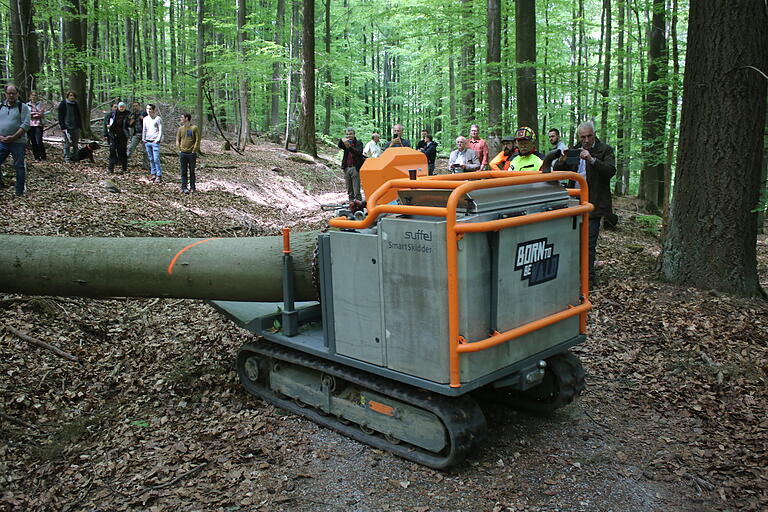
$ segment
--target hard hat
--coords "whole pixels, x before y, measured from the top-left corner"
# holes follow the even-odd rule
[[[515,136],[515,140],[528,140],[535,141],[536,137],[535,132],[530,128],[526,126],[521,126],[523,127],[518,128]]]
[[[509,135],[506,135],[502,137],[501,141],[502,143],[507,142],[514,142],[515,138],[513,136]]]

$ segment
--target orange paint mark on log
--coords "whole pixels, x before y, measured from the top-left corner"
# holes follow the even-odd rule
[[[201,240],[188,245],[176,253],[172,259],[168,267],[167,271],[169,275],[172,275],[174,265],[175,265],[179,257],[185,252],[195,246],[209,241],[220,239],[221,238],[208,238],[210,239]]]

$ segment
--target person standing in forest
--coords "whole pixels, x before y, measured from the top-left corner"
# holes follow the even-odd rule
[[[422,139],[417,146],[417,149],[426,155],[428,166],[428,175],[434,175],[438,143],[434,141],[433,136],[428,133],[424,134]]]
[[[590,287],[596,286],[594,267],[596,248],[602,218],[611,214],[612,210],[612,202],[610,184],[610,180],[616,173],[614,149],[596,138],[595,134],[594,125],[591,121],[580,123],[577,131],[580,142],[574,147],[581,150],[579,157],[578,173],[586,178],[590,203],[594,204],[594,210],[590,213],[589,228],[589,275]],[[567,170],[566,163],[567,153],[561,156],[553,165],[554,171]],[[570,184],[576,188],[580,188],[579,182]]]
[[[367,143],[363,151],[363,155],[370,158],[376,158],[380,156],[383,150],[379,144],[380,138],[380,133],[374,132],[371,136],[371,140]]]
[[[556,128],[551,128],[548,133],[548,137],[551,147],[548,153],[557,150],[563,151],[567,151],[567,145],[561,140],[560,135],[560,131]],[[551,163],[547,170],[551,171],[552,169]]]
[[[362,142],[355,138],[355,130],[351,127],[346,129],[344,138],[340,139],[338,143],[338,147],[343,150],[341,165],[343,171],[349,199],[351,201],[357,200],[361,201],[362,197],[360,187],[360,180],[359,171],[365,159],[363,152],[363,147]]]
[[[477,156],[480,163],[480,166],[479,170],[486,170],[488,164],[489,156],[488,147],[485,141],[479,135],[479,125],[473,124],[470,128],[470,137],[468,140],[468,148],[472,149]]]
[[[489,165],[491,170],[508,170],[512,161],[518,154],[514,137],[510,136],[504,136],[501,140],[504,148],[493,158]]]
[[[63,134],[63,146],[65,162],[70,162],[77,161],[78,146],[80,133],[82,126],[82,121],[79,108],[77,101],[77,94],[73,91],[68,91],[64,100],[58,105],[58,122]]]
[[[123,174],[127,172],[127,146],[130,135],[130,124],[129,126],[130,112],[127,110],[125,102],[119,102],[115,111],[113,110],[107,122],[107,137],[110,147],[110,151],[108,167],[109,174],[113,174],[116,162],[121,165]]]
[[[191,113],[183,113],[180,120],[181,124],[177,132],[176,141],[176,145],[179,155],[181,186],[181,192],[187,194],[196,191],[196,179],[195,175],[196,161],[197,156],[200,152],[201,135],[197,126],[191,124]]]
[[[143,120],[146,115],[146,111],[141,108],[139,103],[135,101],[132,102],[131,111],[129,118],[129,124],[131,132],[131,137],[127,152],[128,161],[142,140]],[[149,170],[149,164],[146,151],[141,151],[143,161],[142,166],[145,170]]]
[[[456,149],[451,152],[448,166],[449,172],[454,173],[477,171],[480,167],[480,164],[476,154],[472,149],[468,147],[467,139],[463,136],[458,136],[455,141],[456,145]]]
[[[385,150],[392,147],[412,147],[410,141],[402,136],[404,129],[403,125],[398,123],[392,127],[392,137],[389,142],[385,145],[383,149]]]
[[[421,151],[426,147],[427,143],[426,137],[429,135],[429,131],[427,129],[423,129],[422,131],[421,129],[421,138],[417,143],[415,147],[416,151]]]
[[[514,141],[518,151],[518,155],[514,157],[510,163],[509,171],[539,171],[542,164],[542,159],[536,153],[536,136],[534,130],[528,127],[524,126],[517,129]]]
[[[32,90],[29,95],[29,101],[26,103],[30,110],[30,127],[28,133],[28,137],[32,146],[33,154],[35,161],[39,161],[46,160],[46,154],[42,138],[43,134],[46,110],[45,105],[42,101],[38,101],[37,92]]]
[[[157,113],[156,105],[152,104],[147,104],[146,109],[147,115],[143,118],[142,139],[144,143],[150,166],[150,182],[162,183],[162,172],[160,158],[160,143],[162,139],[163,132],[162,125],[162,119]]]
[[[25,192],[25,182],[26,168],[24,160],[27,140],[27,132],[30,126],[30,110],[28,106],[20,102],[18,98],[18,91],[15,85],[9,84],[5,86],[5,100],[0,106],[0,166],[4,163],[8,156],[11,155],[16,173],[15,192],[16,196],[23,196]],[[2,174],[0,170],[0,187],[4,187]]]

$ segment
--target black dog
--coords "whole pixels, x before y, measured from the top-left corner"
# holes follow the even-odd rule
[[[77,156],[77,162],[81,161],[86,160],[90,161],[91,163],[95,163],[93,156],[93,152],[99,149],[100,145],[96,142],[90,142],[84,147],[79,149]]]

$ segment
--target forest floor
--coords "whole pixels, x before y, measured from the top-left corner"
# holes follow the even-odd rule
[[[768,501],[768,302],[672,285],[657,279],[658,227],[630,198],[616,201],[621,223],[617,231],[602,231],[599,249],[598,287],[593,293],[587,343],[575,349],[586,366],[588,386],[579,401],[546,417],[498,407],[487,409],[490,437],[475,455],[451,473],[430,470],[361,444],[249,396],[239,384],[232,363],[239,346],[253,338],[199,300],[122,299],[100,300],[0,294],[0,510],[7,511],[365,511],[643,511],[766,510]],[[318,205],[344,200],[343,183],[338,166],[295,162],[277,146],[261,142],[249,148],[245,158],[218,150],[218,144],[206,141],[199,164],[197,194],[179,194],[176,157],[164,152],[165,184],[151,184],[135,162],[127,175],[116,175],[119,194],[104,189],[106,150],[97,155],[97,164],[64,165],[59,148],[48,146],[49,161],[29,164],[28,197],[14,198],[12,187],[0,190],[0,233],[66,236],[149,236],[192,237],[273,235],[283,226],[317,230],[329,217]],[[19,332],[57,346],[79,358],[75,363],[26,342]],[[763,235],[757,243],[761,284],[768,289],[768,246]]]

